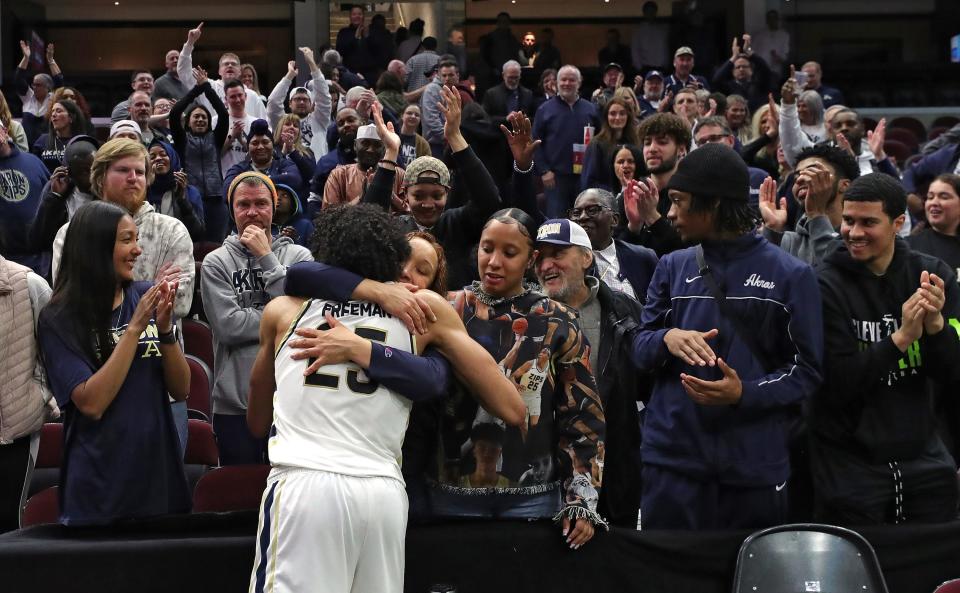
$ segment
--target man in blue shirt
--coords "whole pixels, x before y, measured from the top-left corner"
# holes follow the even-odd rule
[[[40,276],[49,277],[49,254],[35,253],[29,240],[29,230],[36,216],[41,200],[41,191],[49,179],[49,172],[41,160],[32,154],[20,151],[12,141],[6,127],[0,122],[0,232],[4,237],[4,245],[0,246],[0,254],[12,261],[31,268]]]
[[[676,50],[673,63],[674,67],[674,73],[669,76],[665,82],[665,88],[666,92],[674,95],[681,89],[685,87],[691,87],[695,89],[703,89],[710,90],[706,78],[691,73],[695,63],[694,52],[690,47],[684,46]]]
[[[756,235],[757,216],[747,203],[749,177],[746,166],[733,150],[721,144],[707,144],[686,155],[667,185],[671,204],[668,216],[686,244],[700,244],[662,256],[649,286],[639,331],[634,336],[632,359],[641,370],[653,373],[654,387],[643,425],[641,514],[644,529],[753,529],[783,523],[787,516],[786,484],[791,474],[787,439],[791,422],[799,416],[799,405],[820,386],[823,343],[820,293],[813,269]]]
[[[535,155],[535,164],[542,177],[546,198],[546,214],[548,218],[562,218],[573,204],[580,187],[580,176],[585,149],[598,127],[598,112],[594,104],[580,97],[579,90],[582,83],[581,73],[574,65],[564,65],[557,74],[558,95],[544,102],[537,111],[533,127],[533,137],[541,141]]]

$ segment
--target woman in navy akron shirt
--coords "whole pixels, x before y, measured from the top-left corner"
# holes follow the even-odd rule
[[[137,229],[131,217],[116,205],[96,200],[78,209],[66,234],[64,253],[51,302],[40,314],[38,332],[47,372],[57,403],[64,412],[64,457],[60,474],[60,522],[66,525],[96,525],[127,519],[190,511],[190,499],[174,423],[166,395],[182,401],[189,390],[190,372],[175,335],[171,316],[177,287],[163,282],[155,286],[132,280],[134,262],[141,252],[137,242]]]

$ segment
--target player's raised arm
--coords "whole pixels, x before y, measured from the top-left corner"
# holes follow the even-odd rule
[[[502,419],[508,425],[519,426],[524,422],[526,409],[515,385],[503,374],[490,354],[478,343],[468,335],[462,321],[450,304],[437,294],[422,290],[419,294],[427,298],[437,318],[436,322],[429,323],[426,336],[418,338],[418,342],[427,342],[437,347],[453,366],[455,373],[488,412]]]

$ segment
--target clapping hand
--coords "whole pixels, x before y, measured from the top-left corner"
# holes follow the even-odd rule
[[[759,207],[764,224],[773,231],[782,233],[786,226],[788,218],[787,201],[786,197],[780,198],[778,207],[776,192],[776,182],[772,177],[767,177],[761,184],[759,195]]]

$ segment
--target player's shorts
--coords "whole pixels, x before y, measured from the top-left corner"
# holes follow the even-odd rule
[[[254,563],[249,591],[253,593],[294,593],[309,592],[340,593],[401,593],[403,589],[405,543],[408,503],[403,484],[395,479],[383,477],[358,477],[315,470],[276,468],[270,474],[262,500]]]

